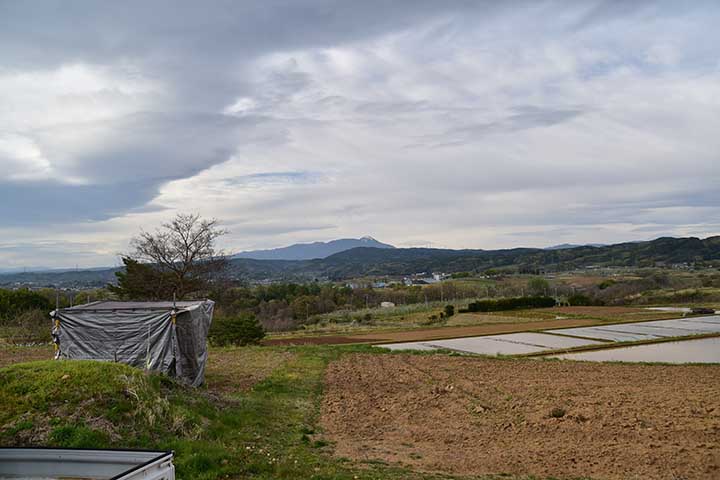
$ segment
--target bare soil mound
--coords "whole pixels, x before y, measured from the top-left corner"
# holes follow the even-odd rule
[[[335,443],[335,455],[360,460],[379,460],[395,462],[421,470],[473,475],[502,473],[564,478],[586,477],[609,479],[720,479],[720,366],[671,366],[479,359],[442,356],[355,354],[329,365],[326,375],[326,394],[323,401],[321,423],[326,437]]]

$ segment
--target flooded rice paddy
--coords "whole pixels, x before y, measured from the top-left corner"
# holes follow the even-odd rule
[[[431,350],[446,349],[466,353],[490,355],[517,355],[541,353],[587,346],[599,346],[625,342],[647,341],[720,333],[720,316],[704,316],[669,320],[549,330],[537,333],[532,332],[389,344],[380,346],[392,350]],[[704,363],[720,362],[720,337],[700,340],[686,340],[647,345],[562,354],[554,357],[579,360],[660,362],[683,363],[691,362]]]
[[[711,333],[720,333],[720,317],[695,317],[679,319],[599,326],[550,330],[546,333],[576,336],[586,338],[606,340],[617,342],[631,341],[650,340],[663,338],[680,337]]]
[[[423,350],[446,349],[464,352],[491,355],[509,355],[533,353],[551,350],[557,350],[595,344],[602,344],[599,341],[528,332],[529,333],[518,333],[497,335],[417,342],[401,343],[382,345],[382,347],[394,350]]]
[[[598,361],[651,362],[680,363],[720,363],[720,337],[707,338],[633,346],[621,348],[613,348],[601,350],[563,354],[550,357],[571,360]]]

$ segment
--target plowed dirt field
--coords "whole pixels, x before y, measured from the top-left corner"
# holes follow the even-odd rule
[[[438,355],[382,355],[354,354],[329,365],[326,375],[326,392],[322,406],[321,423],[325,437],[333,442],[336,455],[362,461],[378,460],[410,466],[415,469],[466,475],[495,474],[535,475],[541,477],[619,479],[720,479],[720,366],[680,366],[609,364],[466,358]]]

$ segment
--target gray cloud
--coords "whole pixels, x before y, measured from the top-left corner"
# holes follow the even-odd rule
[[[507,246],[518,238],[537,245],[555,243],[550,237],[576,242],[602,242],[629,239],[652,232],[718,232],[718,179],[720,66],[715,49],[720,9],[714,2],[632,2],[592,0],[576,2],[380,1],[304,0],[300,2],[138,2],[106,3],[52,0],[40,3],[0,1],[0,163],[0,234],[26,246],[38,244],[38,255],[51,258],[53,250],[40,246],[52,235],[54,249],[88,243],[90,252],[82,261],[97,264],[113,260],[108,244],[118,251],[139,225],[155,224],[176,211],[190,210],[221,218],[235,232],[225,240],[233,250],[369,233],[397,244],[433,244],[461,247]],[[25,246],[12,255],[15,262],[31,255]]]
[[[116,118],[88,123],[61,125],[27,133],[55,164],[55,174],[43,181],[25,182],[0,182],[0,211],[5,225],[92,220],[102,220],[141,208],[157,196],[161,185],[175,179],[187,178],[228,159],[241,144],[262,143],[263,137],[255,127],[263,121],[258,118],[244,118],[196,113],[165,113],[144,112]],[[79,179],[79,184],[61,182],[66,177]]]
[[[464,126],[450,130],[432,139],[428,140],[443,141],[430,147],[456,146],[482,140],[484,136],[495,134],[511,134],[515,132],[528,129],[552,126],[574,119],[585,112],[581,109],[552,109],[529,106],[521,106],[514,109],[513,113],[494,121]]]
[[[22,225],[39,227],[90,220],[95,221],[104,220],[141,208],[153,199],[158,193],[158,186],[153,181],[140,181],[138,182],[112,183],[101,185],[64,185],[51,182],[38,182],[31,185],[23,184],[0,184],[0,215],[3,227]],[[45,234],[50,235],[49,229]]]

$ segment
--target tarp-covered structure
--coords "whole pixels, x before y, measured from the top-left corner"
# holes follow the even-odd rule
[[[214,302],[210,300],[197,301],[157,302],[130,302],[102,301],[56,310],[50,313],[54,323],[53,337],[57,350],[56,358],[105,360],[124,363],[138,368],[157,371],[176,377],[196,387],[204,383],[204,371],[208,355],[207,338],[212,319]]]

